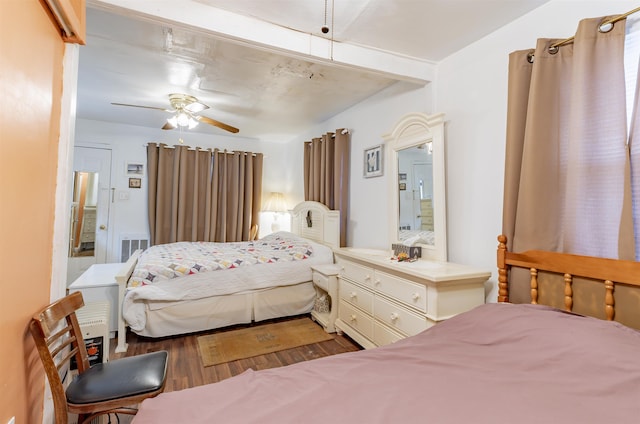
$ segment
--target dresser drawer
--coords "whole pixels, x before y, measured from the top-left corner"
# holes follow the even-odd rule
[[[400,306],[376,296],[374,303],[374,314],[375,318],[383,322],[393,329],[407,335],[414,335],[428,328],[426,317],[415,314]]]
[[[343,260],[339,260],[338,263],[340,267],[340,275],[369,287],[373,287],[373,275],[374,271],[370,268],[348,261]]]
[[[376,290],[415,308],[422,312],[427,312],[427,293],[426,286],[410,282],[404,279],[400,278],[381,272],[376,271],[375,278],[375,288]]]
[[[342,279],[339,280],[339,296],[344,300],[373,315],[373,294],[369,291],[356,285]]]
[[[360,333],[367,338],[371,340],[373,339],[373,332],[374,322],[372,317],[364,312],[354,307],[342,299],[341,298],[339,308],[339,316],[340,320],[359,332]]]
[[[379,323],[374,326],[374,336],[373,341],[377,346],[381,346],[393,343],[406,337],[394,331]]]

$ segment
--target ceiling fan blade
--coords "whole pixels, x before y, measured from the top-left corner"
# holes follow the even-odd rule
[[[177,128],[168,122],[167,121],[161,129],[164,130],[169,130]]]
[[[232,133],[238,133],[239,129],[207,117],[203,116],[195,116],[195,117],[198,121],[206,123],[210,125],[215,126],[224,130],[228,131]]]
[[[196,113],[200,112],[209,108],[209,106],[205,104],[198,101],[189,104],[185,106],[184,105],[184,109],[192,113]]]
[[[137,105],[120,103],[116,103],[112,102],[111,105],[122,106],[133,107],[150,109],[159,110],[167,112],[173,112],[175,111],[164,108],[148,106]]]

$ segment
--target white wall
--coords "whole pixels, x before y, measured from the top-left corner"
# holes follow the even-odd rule
[[[435,111],[444,113],[448,122],[446,127],[447,163],[448,240],[450,261],[480,266],[493,272],[488,294],[488,301],[495,301],[497,279],[495,258],[498,236],[501,231],[507,96],[508,56],[511,51],[534,48],[537,38],[565,38],[573,35],[580,19],[624,13],[636,5],[628,1],[552,1],[442,61],[438,67],[435,88]]]
[[[76,124],[75,144],[80,146],[108,148],[112,149],[111,180],[111,187],[115,188],[114,203],[110,209],[108,262],[119,262],[120,238],[121,234],[133,234],[148,235],[147,202],[147,188],[146,167],[142,180],[142,189],[129,188],[125,168],[127,162],[140,162],[146,165],[146,145],[150,142],[157,142],[172,145],[178,144],[179,132],[134,126],[114,124],[98,121],[83,120],[79,119]],[[287,149],[285,144],[263,142],[255,139],[233,137],[189,132],[183,134],[184,144],[195,147],[212,148],[257,152],[264,154],[263,184],[263,193],[267,194],[271,191],[280,191],[289,175],[282,171],[288,167],[283,152]],[[121,200],[121,194],[129,195],[128,200]],[[271,225],[269,220],[266,225]]]
[[[339,128],[348,128],[351,132],[350,191],[347,245],[351,246],[390,249],[388,205],[388,173],[383,172],[381,177],[363,178],[364,149],[384,143],[381,135],[388,133],[403,115],[413,112],[433,113],[431,85],[421,86],[409,83],[399,82],[313,128],[290,143],[286,153],[291,157],[290,163],[295,164],[290,170],[294,178],[290,192],[293,200],[302,201],[304,196],[302,177],[303,142],[327,132],[334,131]]]

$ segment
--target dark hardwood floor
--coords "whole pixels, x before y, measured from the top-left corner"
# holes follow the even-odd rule
[[[180,336],[175,336],[157,339],[141,337],[129,331],[127,335],[128,348],[126,353],[115,353],[116,340],[111,340],[110,345],[110,359],[161,350],[168,350],[169,354],[168,374],[165,392],[174,391],[220,381],[241,373],[248,369],[258,370],[279,367],[341,353],[359,350],[362,348],[347,336],[340,336],[334,333],[333,340],[317,343],[296,348],[208,367],[203,367],[198,351],[197,342],[197,337],[202,335],[276,322],[299,318],[299,316],[243,325],[238,325],[225,328]]]

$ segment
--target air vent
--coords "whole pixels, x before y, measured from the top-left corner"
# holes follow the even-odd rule
[[[129,259],[132,253],[139,249],[145,250],[149,245],[149,241],[147,235],[121,235],[121,247],[120,262],[124,263]]]

